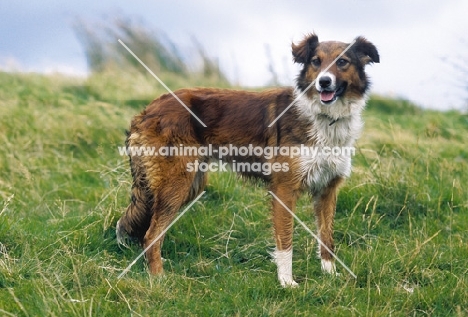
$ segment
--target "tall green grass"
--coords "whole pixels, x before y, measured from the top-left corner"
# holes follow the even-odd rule
[[[137,113],[152,99],[164,92],[154,79],[141,72],[123,67],[95,73],[86,79],[28,74],[0,74],[0,304],[0,315],[15,316],[326,316],[462,316],[468,315],[468,212],[466,185],[468,181],[468,116],[455,112],[424,111],[404,101],[373,97],[365,114],[366,125],[359,143],[352,176],[340,192],[335,225],[336,253],[358,276],[356,280],[339,267],[340,277],[322,275],[316,253],[317,243],[298,225],[294,232],[294,274],[301,287],[294,289],[282,289],[276,279],[276,269],[268,254],[273,248],[269,210],[271,198],[261,184],[246,183],[227,173],[211,173],[206,195],[168,232],[163,250],[166,276],[157,278],[148,275],[145,262],[141,259],[122,280],[116,278],[141,250],[137,247],[120,250],[115,241],[115,224],[129,202],[130,176],[127,159],[118,155],[117,147],[122,145],[131,117]],[[216,80],[165,74],[163,78],[170,87],[216,85]],[[315,230],[315,223],[309,197],[303,196],[297,207],[297,215]]]
[[[123,17],[118,17],[111,20],[103,18],[99,23],[86,21],[81,19],[76,20],[74,24],[74,30],[82,45],[87,60],[88,68],[91,73],[98,73],[114,69],[117,65],[130,69],[140,69],[141,65],[133,56],[126,51],[117,40],[121,40],[127,46],[151,69],[156,73],[165,75],[174,74],[178,77],[210,78],[224,85],[229,82],[226,76],[220,68],[216,59],[208,55],[201,44],[194,37],[192,47],[183,48],[176,44],[161,31],[151,30],[144,21]]]

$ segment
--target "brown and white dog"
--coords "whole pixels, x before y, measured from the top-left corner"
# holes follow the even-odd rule
[[[361,113],[365,105],[369,82],[364,69],[368,63],[379,63],[379,55],[375,46],[363,37],[356,38],[354,44],[347,50],[349,44],[340,42],[320,42],[315,34],[310,34],[297,44],[292,44],[293,61],[303,65],[295,88],[288,87],[255,92],[208,88],[181,89],[174,93],[207,126],[205,127],[193,116],[169,93],[157,98],[142,112],[133,118],[126,142],[127,147],[210,146],[218,147],[226,145],[263,147],[304,146],[321,148],[352,147],[362,128]],[[190,156],[129,156],[133,180],[131,202],[127,210],[118,222],[116,230],[119,243],[124,243],[129,238],[136,239],[146,248],[171,222],[179,210],[204,190],[207,178],[204,172],[186,168],[195,161],[204,162],[218,158],[198,154]],[[257,171],[245,171],[240,174],[263,179],[275,195],[293,212],[300,193],[307,192],[313,197],[315,213],[319,237],[330,250],[334,251],[333,234],[333,222],[336,205],[338,187],[351,172],[351,157],[344,155],[297,155],[293,156],[277,155],[268,158],[254,155],[247,157],[232,155],[225,160],[241,162],[278,163],[289,168],[266,175]],[[273,256],[277,266],[278,278],[282,286],[296,286],[292,273],[292,250],[293,218],[277,199],[272,200],[274,235],[276,246]],[[164,236],[147,251],[146,256],[151,274],[160,274],[164,271],[160,252]],[[329,273],[335,273],[334,259],[323,246],[318,246],[323,270]],[[271,123],[294,101],[293,105],[269,128]]]

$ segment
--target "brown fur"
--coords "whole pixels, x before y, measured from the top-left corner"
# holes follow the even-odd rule
[[[300,145],[313,146],[317,141],[306,133],[312,129],[313,122],[304,116],[293,106],[270,129],[268,125],[295,99],[293,89],[288,87],[256,92],[208,88],[181,89],[174,93],[208,126],[204,128],[174,97],[167,93],[156,99],[143,111],[133,118],[126,143],[128,147],[147,146],[204,146],[210,144],[217,146],[232,144],[238,146],[293,146]],[[201,172],[187,172],[187,163],[196,161],[207,162],[210,157],[158,156],[132,156],[130,162],[133,179],[131,202],[126,212],[119,221],[117,227],[118,236],[134,237],[145,247],[169,225],[181,207],[195,198],[203,189],[206,183],[206,175]],[[338,176],[323,188],[311,191],[304,180],[304,176],[300,171],[300,157],[276,156],[269,160],[264,157],[228,157],[227,161],[248,162],[288,163],[289,170],[266,175],[253,172],[243,174],[263,179],[273,193],[294,212],[297,197],[304,191],[311,192],[315,199],[315,210],[320,238],[333,251],[333,223],[338,187],[343,179]],[[311,58],[320,58],[323,65],[332,61],[348,44],[333,42],[319,43],[316,35],[310,35],[298,44],[292,46],[294,61],[305,65],[297,81],[299,90],[314,80],[322,67],[311,67]],[[367,87],[367,79],[361,78],[364,65],[377,58],[368,52],[370,43],[359,37],[360,51],[352,50],[345,56],[351,63],[341,70],[335,65],[328,71],[340,74],[340,79],[350,84],[343,98],[361,98]],[[274,198],[272,202],[274,234],[277,250],[290,250],[292,246],[293,218]],[[146,254],[151,274],[163,273],[161,254],[162,237]],[[330,254],[322,249],[320,253],[323,259],[331,260]],[[318,92],[311,88],[306,95],[311,98]]]

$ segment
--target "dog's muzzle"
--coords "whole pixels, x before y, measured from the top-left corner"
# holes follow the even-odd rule
[[[324,75],[326,76],[321,76],[318,80],[319,85],[320,89],[319,91],[320,95],[320,99],[323,104],[331,104],[344,94],[347,86],[347,82],[344,82],[339,85],[334,85],[331,77]]]

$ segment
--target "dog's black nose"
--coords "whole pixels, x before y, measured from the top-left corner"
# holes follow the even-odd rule
[[[319,84],[321,88],[326,88],[330,86],[332,82],[331,78],[327,76],[324,76],[319,79]]]

